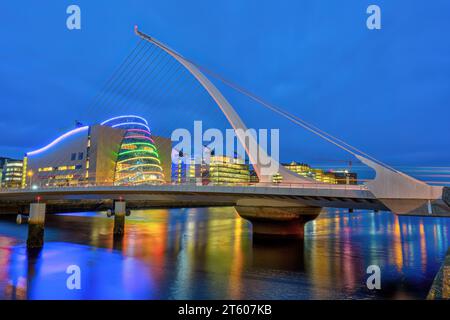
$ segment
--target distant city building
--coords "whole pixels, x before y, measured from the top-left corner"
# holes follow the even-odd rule
[[[186,183],[187,177],[187,167],[186,158],[183,153],[184,152],[173,149],[172,154],[171,176],[171,182],[177,184],[181,184]]]
[[[311,170],[313,179],[318,181],[323,182],[323,178],[325,177],[323,177],[324,171],[322,169],[312,168]]]
[[[108,120],[99,125],[81,126],[62,135],[44,147],[26,154],[24,161],[25,179],[24,185],[49,186],[64,186],[88,184],[115,184],[119,185],[136,184],[158,184],[164,182],[164,175],[158,150],[151,136],[147,121],[143,117],[133,116],[120,116]],[[164,156],[170,159],[170,154]]]
[[[327,171],[329,172],[324,172],[323,171],[321,180],[316,179],[319,181],[320,181],[324,183],[333,184],[337,184],[337,180],[333,172]]]
[[[301,176],[308,177],[314,179],[322,179],[322,170],[318,169],[314,169],[309,166],[308,164],[295,162],[296,161],[291,161],[293,162],[286,164],[288,163],[281,164],[282,166],[291,171]],[[283,179],[281,175],[277,173],[272,177],[272,181],[275,183],[281,183]]]
[[[206,185],[210,184],[215,185],[235,185],[246,184],[250,182],[250,174],[249,165],[242,160],[236,157],[232,158],[224,156],[217,156],[207,148],[203,147],[202,157],[189,156],[180,151],[174,150],[172,154],[172,182],[176,184],[191,183]]]
[[[4,188],[22,188],[23,166],[23,160],[18,160],[7,158],[0,158],[0,164],[1,172],[0,176],[1,186]]]
[[[285,168],[294,172],[302,176],[308,177],[320,182],[331,184],[357,184],[357,173],[348,172],[348,170],[336,171],[326,171],[317,168],[313,168],[306,164],[294,162],[287,164],[282,164]],[[278,173],[271,178],[274,183],[278,183],[282,182],[282,177]]]
[[[10,158],[4,157],[0,157],[0,168],[3,168],[4,164],[8,161],[6,160],[10,160]]]
[[[253,183],[258,183],[259,181],[259,179],[256,172],[252,167],[250,170],[250,183],[255,184]]]
[[[176,184],[190,183],[193,184],[202,184],[203,180],[202,169],[206,166],[200,158],[192,157],[180,151],[174,149],[172,156],[172,182]]]
[[[209,180],[211,184],[218,185],[226,184],[227,185],[237,185],[248,184],[250,181],[250,173],[249,166],[244,160],[237,157],[217,156],[212,155],[210,159],[209,170]]]
[[[0,157],[0,187],[2,186],[2,182],[3,168],[6,162],[9,158],[4,157]]]
[[[348,170],[344,170],[340,171],[335,171],[333,172],[337,181],[337,184],[343,184],[356,185],[357,183],[357,174],[353,172],[348,172]]]
[[[308,164],[300,163],[298,163],[294,161],[290,162],[292,163],[286,164],[282,164],[285,168],[299,175],[312,178],[314,177],[313,170]]]
[[[283,177],[278,173],[277,173],[273,175],[272,178],[272,182],[275,183],[281,183],[283,179]],[[259,183],[259,179],[258,177],[258,181]]]

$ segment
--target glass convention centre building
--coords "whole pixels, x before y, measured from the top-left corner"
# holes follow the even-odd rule
[[[113,117],[99,124],[88,126],[81,126],[62,135],[47,145],[37,150],[26,153],[24,160],[24,186],[47,186],[104,185],[124,185],[159,184],[170,181],[171,147],[170,139],[152,136],[148,122],[145,118],[133,115]]]

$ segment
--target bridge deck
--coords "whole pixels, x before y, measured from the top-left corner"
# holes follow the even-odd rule
[[[98,203],[120,198],[128,202],[135,207],[146,207],[154,205],[182,206],[187,205],[233,205],[241,199],[269,199],[286,201],[287,205],[295,203],[311,206],[364,209],[386,210],[387,209],[371,192],[361,185],[327,185],[323,184],[283,185],[223,186],[208,186],[188,184],[184,185],[153,185],[131,186],[95,186],[77,187],[45,188],[37,190],[20,189],[4,191],[0,191],[0,212],[2,207],[14,207],[14,205],[25,206],[39,197],[40,201],[44,201],[49,204],[69,205],[75,203]]]

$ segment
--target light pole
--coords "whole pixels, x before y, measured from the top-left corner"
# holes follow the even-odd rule
[[[29,177],[29,187],[31,190],[32,186],[32,180],[33,172],[34,171],[30,170],[27,172],[27,176]]]

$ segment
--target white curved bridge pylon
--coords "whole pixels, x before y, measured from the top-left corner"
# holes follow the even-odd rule
[[[246,135],[247,127],[231,105],[217,88],[197,67],[175,51],[157,40],[143,33],[135,25],[135,32],[139,37],[154,44],[178,61],[182,65],[194,76],[213,99],[219,107],[235,131],[238,140],[245,150],[254,169],[259,179],[260,183],[271,183],[273,175],[277,173],[281,175],[284,183],[296,184],[313,182],[317,183],[315,180],[301,176],[285,168],[276,160],[271,157],[267,153],[258,143],[253,135]],[[256,145],[258,150],[253,150],[252,145]],[[275,171],[270,169],[275,167]],[[270,164],[270,166],[264,165],[265,164]]]
[[[377,159],[372,160],[347,148],[323,135],[324,132],[309,128],[312,132],[348,152],[375,171],[376,175],[374,179],[366,183],[369,190],[381,201],[395,213],[412,213],[418,210],[422,210],[427,205],[428,213],[432,214],[434,205],[441,211],[450,212],[450,205],[447,200],[443,201],[445,191],[443,186],[432,186],[381,163]],[[279,169],[278,173],[283,177],[283,182],[292,184],[318,182],[312,179],[301,176],[285,168],[267,154],[265,150],[261,148],[253,136],[244,134],[248,129],[232,106],[212,82],[200,71],[198,67],[178,53],[154,38],[149,36],[142,32],[135,26],[135,33],[143,39],[157,46],[175,59],[182,65],[194,76],[213,99],[224,114],[236,133],[237,138],[244,148],[250,160],[261,183],[271,183],[273,174],[264,174],[264,168],[261,164],[270,163]],[[248,147],[257,144],[257,152]]]

